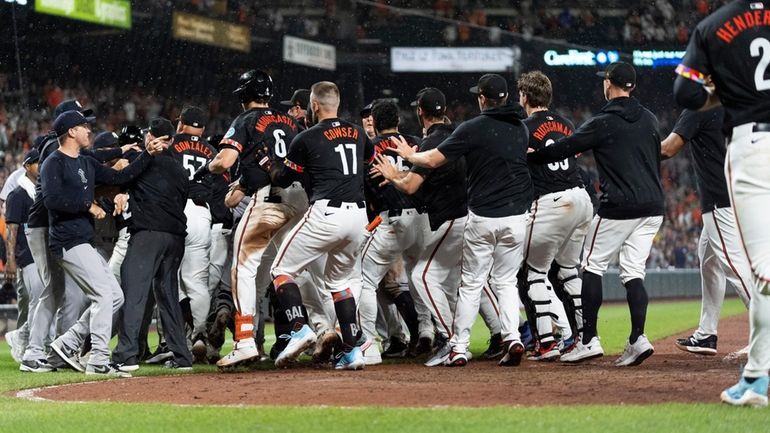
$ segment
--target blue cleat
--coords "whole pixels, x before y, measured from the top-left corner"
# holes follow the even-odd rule
[[[275,366],[278,368],[283,368],[295,362],[304,351],[316,343],[317,337],[311,328],[306,324],[301,327],[299,331],[293,331],[288,335],[283,335],[279,338],[288,338],[289,341],[284,349],[277,357],[275,361]]]
[[[748,383],[743,376],[737,384],[727,389],[721,393],[721,400],[726,403],[736,406],[741,406],[764,407],[768,406],[768,377],[764,376],[756,379],[753,383]]]
[[[356,346],[349,352],[342,352],[339,354],[335,364],[335,369],[340,370],[359,370],[364,368],[365,363],[362,351],[360,347]]]

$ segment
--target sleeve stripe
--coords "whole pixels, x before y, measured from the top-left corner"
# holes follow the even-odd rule
[[[303,173],[305,168],[287,159],[284,159],[284,164],[289,168],[299,173]]]
[[[227,145],[231,146],[235,148],[240,152],[242,152],[243,148],[242,144],[234,140],[230,139],[223,139],[221,143],[223,145]]]
[[[700,84],[705,84],[706,79],[706,75],[692,68],[686,66],[680,63],[676,68],[675,73],[687,79],[691,80]]]

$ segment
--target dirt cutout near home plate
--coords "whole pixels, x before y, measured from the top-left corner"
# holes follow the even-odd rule
[[[748,339],[747,315],[743,314],[720,321],[719,354],[711,357],[688,354],[677,350],[673,343],[677,337],[687,337],[689,332],[655,342],[656,353],[639,367],[614,368],[615,356],[608,356],[580,365],[565,365],[558,362],[542,363],[524,360],[518,368],[499,368],[496,362],[473,360],[465,368],[425,367],[419,364],[397,364],[373,366],[358,372],[319,370],[307,365],[281,370],[137,378],[67,385],[36,390],[32,396],[46,399],[68,401],[155,402],[181,404],[253,405],[432,406],[548,405],[599,404],[647,404],[671,402],[718,402],[720,392],[737,381],[741,363],[746,361],[724,361],[724,356],[743,347]]]

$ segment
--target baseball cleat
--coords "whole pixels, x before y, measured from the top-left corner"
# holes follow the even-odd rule
[[[655,352],[653,347],[645,335],[641,335],[637,339],[635,343],[631,344],[627,342],[626,346],[622,355],[615,362],[615,366],[636,366],[641,364],[644,360],[648,358]]]
[[[23,372],[44,373],[51,372],[56,370],[48,361],[44,359],[38,360],[23,360],[20,365],[19,370]]]
[[[144,362],[147,364],[161,364],[167,360],[173,358],[173,354],[164,343],[158,346],[152,357],[151,357]]]
[[[409,356],[413,357],[417,357],[429,354],[432,352],[433,344],[433,337],[426,335],[424,335],[419,337],[415,344],[410,344]]]
[[[678,349],[688,352],[698,354],[712,356],[717,354],[717,335],[710,335],[703,339],[697,339],[694,334],[690,337],[676,340],[675,345]]]
[[[585,344],[580,340],[571,351],[562,355],[560,359],[561,362],[570,363],[577,363],[603,356],[604,353],[598,337],[593,337],[590,341]]]
[[[530,351],[527,356],[527,360],[538,361],[552,361],[559,357],[561,354],[555,341],[544,343],[539,343],[534,351]]]
[[[365,361],[360,347],[354,347],[348,352],[342,352],[339,354],[335,364],[335,369],[340,370],[359,370],[363,369],[365,365]]]
[[[736,406],[743,406],[764,407],[768,406],[768,376],[754,379],[753,383],[749,383],[743,376],[738,383],[722,392],[720,397],[722,402]]]
[[[115,363],[113,363],[112,367],[122,372],[130,373],[136,371],[140,368],[139,365],[135,364]]]
[[[451,346],[447,340],[444,340],[442,344],[437,348],[435,352],[424,364],[427,367],[433,367],[445,364],[449,357],[451,352]]]
[[[253,339],[241,341],[235,341],[233,350],[225,356],[223,357],[216,363],[217,367],[222,368],[232,367],[242,363],[255,361],[260,359],[260,353]]]
[[[562,339],[558,344],[558,350],[562,355],[569,352],[573,350],[577,343],[580,337],[571,337],[567,339]]]
[[[208,333],[208,341],[215,347],[221,348],[225,341],[225,335],[228,323],[231,319],[231,315],[230,311],[224,308],[220,308],[217,312],[212,325]]]
[[[409,348],[408,344],[407,344],[398,338],[392,337],[389,339],[390,343],[387,349],[382,352],[382,358],[402,358],[406,356],[408,352]]]
[[[520,365],[523,356],[525,351],[524,345],[518,340],[513,340],[507,343],[507,350],[498,364],[500,366],[516,366]]]
[[[312,354],[312,362],[318,364],[326,364],[331,360],[336,346],[339,340],[337,333],[332,330],[328,330],[316,341],[315,348]]]
[[[371,343],[367,349],[362,351],[363,353],[364,361],[366,366],[373,365],[378,365],[382,363],[382,359],[379,347],[376,343]]]
[[[206,363],[206,355],[207,351],[206,342],[202,338],[198,338],[194,343],[192,347],[191,352],[193,356],[193,363]]]
[[[297,331],[291,331],[290,335],[283,335],[279,337],[290,340],[289,341],[286,347],[277,357],[275,361],[275,366],[278,368],[283,368],[297,361],[300,355],[308,348],[315,344],[317,336],[307,324],[305,324]]]
[[[11,355],[15,362],[20,363],[22,362],[23,350],[25,349],[21,347],[21,343],[19,340],[18,330],[13,330],[15,331],[10,331],[5,334],[5,339],[7,343],[10,347],[10,351]]]
[[[193,367],[191,365],[189,366],[183,366],[178,363],[175,359],[169,359],[164,363],[163,368],[166,369],[174,370],[180,372],[189,372],[193,371]]]
[[[55,339],[49,346],[51,349],[58,357],[62,361],[69,367],[81,373],[85,372],[85,368],[81,365],[79,360],[80,350],[78,349],[69,349],[61,342]]]
[[[468,362],[468,358],[465,353],[459,353],[451,350],[447,358],[444,363],[445,366],[452,367],[462,367],[466,366]]]
[[[503,355],[504,349],[501,333],[498,333],[491,336],[489,341],[489,345],[486,351],[481,354],[482,359],[493,359]]]
[[[110,364],[94,365],[88,364],[85,371],[85,375],[91,375],[109,377],[114,377],[129,378],[133,376],[130,373],[121,371],[117,369],[114,365]]]

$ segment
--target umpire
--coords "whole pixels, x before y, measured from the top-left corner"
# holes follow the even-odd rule
[[[185,208],[189,188],[188,173],[175,159],[168,147],[175,131],[170,121],[160,118],[152,121],[145,140],[149,142],[157,138],[166,138],[165,149],[154,159],[145,172],[133,182],[128,191],[129,196],[128,209],[132,215],[129,225],[131,236],[121,272],[125,301],[117,346],[112,355],[113,362],[120,371],[128,372],[138,370],[139,342],[140,330],[150,289],[157,277],[154,294],[157,302],[167,344],[174,356],[164,365],[168,368],[187,370],[192,369],[192,356],[186,343],[185,326],[179,301],[178,282],[178,273],[185,246],[186,225]],[[117,205],[116,213],[124,211]]]
[[[585,242],[582,265],[584,270],[582,285],[583,331],[581,340],[573,350],[560,358],[565,362],[579,362],[604,355],[597,333],[598,311],[602,302],[602,276],[611,260],[619,252],[620,277],[627,291],[627,299],[631,315],[631,332],[623,355],[615,363],[616,367],[638,365],[653,353],[654,349],[644,334],[648,297],[643,283],[646,263],[653,240],[662,222],[664,210],[662,187],[660,181],[660,141],[657,118],[630,95],[636,84],[636,72],[632,66],[623,62],[615,62],[598,74],[603,80],[604,95],[608,102],[599,113],[584,124],[571,136],[562,139],[529,155],[530,161],[539,164],[555,162],[588,150],[593,150],[599,172],[602,194],[598,214],[594,217]]]

